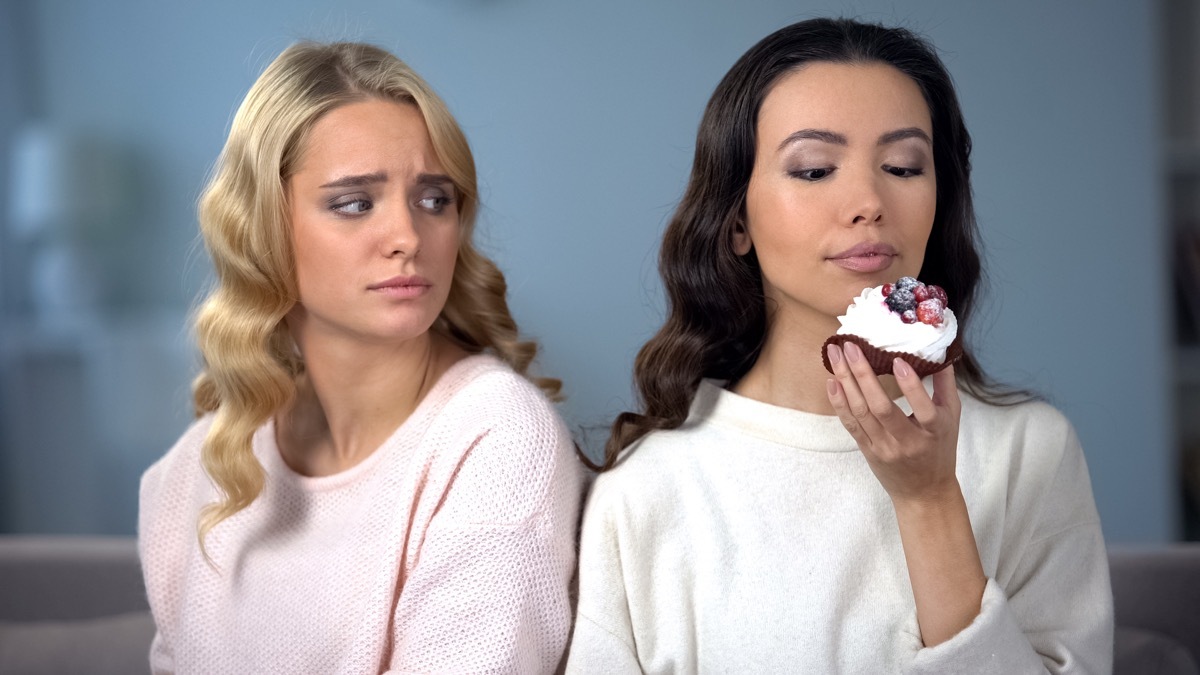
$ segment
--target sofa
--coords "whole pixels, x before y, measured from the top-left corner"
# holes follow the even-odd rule
[[[145,594],[134,538],[130,537],[46,537],[0,536],[0,673],[8,675],[49,673],[129,674],[149,672],[148,653],[154,630]]]
[[[148,672],[147,654],[154,631],[146,600],[133,538],[0,536],[0,673],[11,675],[42,673],[132,674]],[[1200,675],[1200,542],[1144,548],[1113,548],[1109,551],[1117,624],[1114,659],[1114,675]]]
[[[1116,628],[1114,651],[1114,675],[1200,675],[1200,546],[1200,542],[1149,548],[1112,547],[1108,552],[1114,597]]]

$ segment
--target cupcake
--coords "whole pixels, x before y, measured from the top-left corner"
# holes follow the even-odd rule
[[[827,353],[828,344],[837,344],[840,348],[847,342],[853,342],[859,347],[877,375],[891,374],[893,359],[898,358],[905,360],[921,378],[943,369],[962,356],[961,344],[957,338],[958,324],[953,311],[947,308],[947,295],[941,287],[922,283],[912,277],[902,277],[894,283],[865,289],[851,304],[844,315],[839,317],[841,328],[822,345],[822,358],[826,369],[833,372]]]

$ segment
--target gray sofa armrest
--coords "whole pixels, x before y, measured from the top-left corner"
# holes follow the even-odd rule
[[[1113,547],[1108,551],[1114,597],[1116,632],[1114,663],[1114,674],[1200,674],[1200,592],[1200,544],[1190,543],[1150,547]]]
[[[98,537],[0,536],[0,621],[27,621],[89,619],[149,609],[134,537]]]
[[[134,538],[0,536],[0,673],[62,672],[147,672],[148,652],[154,629],[148,609]],[[1109,553],[1116,616],[1115,675],[1191,675],[1200,672],[1200,544],[1178,544],[1148,548],[1114,547]]]
[[[155,628],[149,611],[134,537],[78,537],[0,536],[0,673],[33,675],[43,673],[64,673],[121,674],[149,672],[149,649]]]

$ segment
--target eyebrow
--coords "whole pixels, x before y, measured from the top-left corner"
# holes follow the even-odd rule
[[[385,172],[381,171],[372,173],[345,176],[324,184],[319,188],[336,188],[359,187],[386,182],[389,175]],[[424,173],[417,175],[415,183],[425,185],[441,185],[454,183],[449,176],[442,174],[428,174]]]
[[[929,136],[922,129],[914,127],[910,127],[889,132],[881,135],[876,144],[880,146],[911,138],[922,140],[932,147],[932,142]]]
[[[387,172],[375,172],[375,173],[345,176],[320,186],[322,188],[334,188],[359,187],[387,181]]]
[[[831,131],[814,129],[802,129],[791,134],[780,144],[778,150],[781,150],[790,144],[804,140],[815,140],[842,146],[849,145],[846,136]]]
[[[789,145],[802,140],[815,140],[836,145],[844,146],[848,145],[848,140],[845,135],[826,130],[814,129],[802,129],[791,134],[779,145],[778,150],[782,150]],[[888,132],[880,136],[876,143],[879,147],[910,138],[916,138],[924,141],[928,144],[932,145],[930,138],[924,131],[916,127],[909,127]]]
[[[442,174],[434,174],[422,173],[417,176],[415,182],[420,185],[435,185],[440,186],[448,184],[453,184],[453,180],[448,175]]]

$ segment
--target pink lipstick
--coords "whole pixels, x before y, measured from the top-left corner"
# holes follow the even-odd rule
[[[851,271],[865,273],[873,273],[888,269],[898,254],[892,246],[878,242],[863,242],[826,258],[829,262]]]

